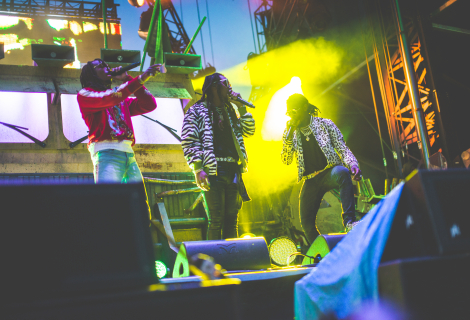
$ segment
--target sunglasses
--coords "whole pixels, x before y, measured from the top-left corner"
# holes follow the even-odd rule
[[[228,88],[231,88],[231,86],[228,80],[229,79],[219,79],[221,80],[216,80],[212,83],[216,84],[220,82],[223,85]]]
[[[100,63],[99,64],[94,66],[93,68],[96,69],[97,67],[105,69],[109,69],[108,70],[110,69],[108,65],[103,61],[99,60],[94,60],[96,61],[100,61]]]

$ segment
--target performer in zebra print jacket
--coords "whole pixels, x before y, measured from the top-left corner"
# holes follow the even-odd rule
[[[243,201],[250,201],[242,179],[242,173],[247,172],[248,159],[243,137],[248,137],[253,135],[255,131],[255,123],[251,114],[246,112],[246,107],[233,101],[240,94],[233,92],[228,79],[221,74],[216,73],[206,77],[203,86],[203,97],[190,108],[185,114],[182,131],[182,145],[185,158],[195,175],[197,184],[202,190],[208,209],[210,218],[208,232],[208,239],[236,238],[238,234],[238,213]]]

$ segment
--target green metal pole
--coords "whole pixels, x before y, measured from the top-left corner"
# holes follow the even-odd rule
[[[103,17],[104,31],[104,48],[107,49],[108,49],[107,32],[106,12],[107,11],[105,0],[102,0],[102,13]]]
[[[184,52],[184,54],[187,54],[189,51],[194,41],[200,30],[206,19],[206,17],[204,16],[198,28],[193,36]]]
[[[142,72],[146,56],[146,53],[148,46],[149,41],[152,35],[153,28],[155,23],[155,18],[157,7],[158,7],[157,0],[154,5],[154,7],[152,15],[148,32],[144,47],[143,51],[143,55],[142,60],[140,67],[140,72]]]
[[[157,24],[156,46],[155,51],[155,63],[158,64],[162,64],[163,62],[163,58],[162,37],[162,10],[161,1],[159,4],[159,16]]]

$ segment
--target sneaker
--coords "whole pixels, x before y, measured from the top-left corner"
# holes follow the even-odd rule
[[[360,223],[362,221],[356,221],[354,222],[348,222],[346,225],[345,230],[346,228],[346,233],[348,233]]]

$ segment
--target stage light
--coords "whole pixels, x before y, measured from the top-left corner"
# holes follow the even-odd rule
[[[156,262],[155,260],[155,265],[157,277],[161,279],[162,278],[164,278],[167,274],[167,270],[168,272],[166,265],[162,262],[158,260]]]
[[[128,0],[129,4],[135,7],[140,7],[144,5],[145,4],[145,0]]]
[[[268,248],[271,261],[280,266],[284,266],[288,265],[287,260],[289,257],[289,264],[293,262],[296,257],[295,255],[290,257],[289,256],[297,251],[296,244],[290,239],[286,237],[280,237],[272,240]]]
[[[293,94],[298,93],[303,94],[301,87],[301,79],[298,77],[292,77],[289,83],[274,94],[268,106],[266,113],[265,119],[264,119],[261,132],[263,140],[268,141],[281,141],[284,130],[286,126],[286,122],[290,119],[286,114],[287,108],[286,100]]]
[[[240,238],[251,238],[256,237],[256,235],[252,233],[245,233],[241,235]]]

